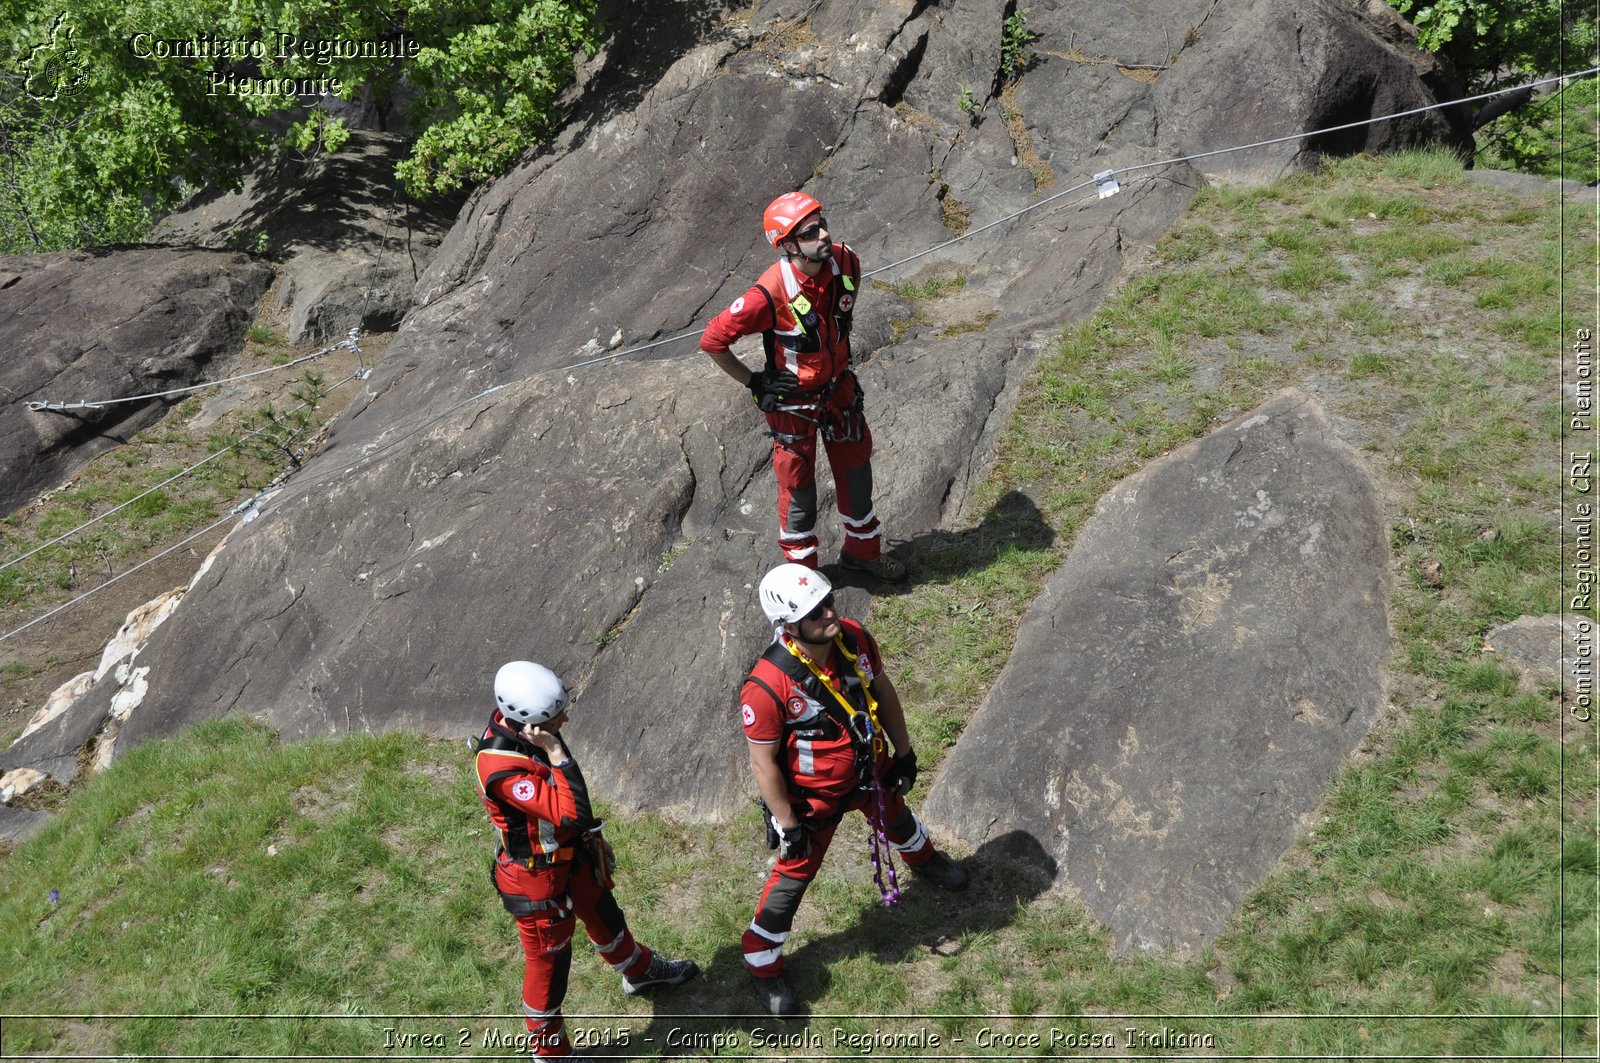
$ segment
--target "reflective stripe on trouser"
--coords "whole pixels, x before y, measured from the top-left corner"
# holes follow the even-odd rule
[[[812,879],[816,876],[838,826],[837,815],[852,810],[866,813],[871,794],[855,793],[830,806],[812,798],[808,823],[815,820],[829,825],[810,829],[810,851],[804,860],[778,860],[768,878],[751,923],[741,938],[741,949],[748,967],[756,977],[772,977],[782,973],[783,953],[797,910]],[[931,859],[935,851],[923,823],[907,808],[901,795],[885,793],[886,837],[907,866],[919,866]]]
[[[615,970],[628,977],[641,977],[649,967],[652,959],[652,950],[637,943],[627,926],[626,919],[611,891],[600,888],[591,864],[582,858],[576,865],[569,884],[575,913],[583,921],[587,935],[604,961]]]
[[[533,1036],[532,1050],[537,1056],[560,1057],[570,1054],[570,1046],[565,1036],[561,1006],[566,992],[571,963],[571,940],[574,924],[571,914],[563,912],[556,914],[548,911],[516,918],[525,958],[522,1004],[526,1027]]]
[[[627,926],[626,919],[611,892],[600,887],[591,865],[582,857],[574,862],[537,870],[511,863],[496,869],[496,883],[502,891],[536,900],[558,899],[565,892],[572,907],[547,909],[515,918],[523,946],[525,964],[522,1000],[526,1026],[534,1036],[533,1051],[537,1056],[558,1057],[570,1054],[571,1047],[565,1036],[561,1008],[567,988],[572,958],[571,943],[577,918],[583,922],[587,936],[608,964],[629,977],[640,977],[650,966],[652,951],[636,943]]]
[[[816,479],[817,424],[786,412],[766,413],[769,428],[783,436],[773,440],[773,467],[778,480],[779,543],[786,560],[816,567],[818,542],[815,532],[818,506]],[[872,500],[873,485],[871,465],[872,437],[863,417],[859,418],[862,429],[860,438],[852,441],[824,439],[823,444],[834,481],[837,508],[844,521],[843,553],[862,560],[876,560],[881,550],[881,531]]]

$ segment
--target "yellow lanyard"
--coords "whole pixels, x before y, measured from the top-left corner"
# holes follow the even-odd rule
[[[834,645],[851,665],[860,679],[867,706],[866,716],[869,722],[869,732],[874,756],[886,751],[886,747],[877,716],[878,704],[872,693],[870,681],[860,667],[858,654],[852,654],[844,644],[842,636],[835,636]],[[852,718],[861,714],[843,694],[838,682],[821,670],[809,657],[794,646],[786,633],[782,641],[788,652],[802,662]]]

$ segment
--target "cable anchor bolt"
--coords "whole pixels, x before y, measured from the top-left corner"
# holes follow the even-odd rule
[[[1114,169],[1109,169],[1094,175],[1094,180],[1097,186],[1099,199],[1105,199],[1120,192],[1120,186],[1117,181]]]

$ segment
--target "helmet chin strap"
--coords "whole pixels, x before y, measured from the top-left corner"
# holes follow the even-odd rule
[[[794,252],[786,252],[786,257],[792,261],[797,260],[807,262],[813,265],[819,265],[828,261],[831,256],[831,246],[827,243],[819,243],[818,252],[815,256],[802,250],[799,243],[795,240],[794,245],[796,249]]]

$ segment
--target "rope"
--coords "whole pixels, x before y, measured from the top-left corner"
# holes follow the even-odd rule
[[[1120,171],[1106,170],[1084,181],[1028,205],[1003,217],[911,255],[863,273],[864,279],[888,272],[915,260],[965,241],[1045,207],[1094,184],[1115,193],[1118,174],[1125,175],[1273,145],[1312,138],[1493,98],[1530,87],[1534,88],[1600,73],[1598,66],[1567,74],[1554,76],[1525,84],[1416,108],[1396,113],[1306,132],[1296,133],[1235,146],[1131,166]],[[323,355],[342,346],[347,346],[357,353],[362,368],[356,375],[364,379],[369,373],[361,359],[357,338],[360,326],[355,326],[346,340],[287,364],[217,381],[174,390],[95,403],[61,404],[29,402],[30,409],[51,409],[97,408],[119,402],[145,401],[227,383],[283,368]],[[375,450],[357,457],[344,465],[318,473],[301,480],[301,484],[310,484],[344,471],[387,450],[397,443],[436,423],[452,412],[510,385],[500,384],[453,404],[428,421],[399,435]],[[567,372],[622,358],[700,335],[702,330],[694,329],[658,340],[557,367],[557,372]],[[91,591],[45,616],[49,616],[95,593]],[[387,221],[379,245],[386,241],[388,226]],[[2,642],[24,628],[19,629],[0,637]],[[370,289],[363,296],[363,314]],[[19,558],[0,566],[1,570],[15,563]],[[192,468],[179,476],[192,473]],[[120,576],[102,585],[107,586]]]
[[[367,318],[367,304],[372,292],[377,269],[386,245],[388,232],[393,221],[401,185],[397,176],[392,184],[391,201],[385,213],[385,223],[368,272],[368,283],[364,286],[357,325],[349,330],[348,342],[352,351],[356,354],[358,367],[357,378],[368,379],[372,370],[366,363],[362,349],[359,345],[360,330]]]
[[[113,577],[96,587],[1,636],[1,643],[67,610],[113,584],[170,554],[192,541],[205,535],[231,520],[238,514],[246,512],[257,501],[254,497],[235,506],[228,514],[197,532],[191,534],[167,549]]]
[[[873,867],[874,881],[886,906],[893,906],[898,903],[901,894],[894,866],[893,851],[886,834],[886,801],[881,781],[875,777],[871,786],[872,794],[869,818],[871,841],[871,862]],[[882,854],[882,862],[887,865],[888,882],[885,886],[880,864],[880,849]]]
[[[258,504],[275,485],[269,485],[235,506],[225,516],[198,532],[191,534],[172,547],[130,568],[67,602],[0,636],[3,642],[77,604],[165,556],[241,514],[251,521],[259,513]],[[222,449],[158,485],[50,541],[0,566],[0,571],[17,563],[110,516],[222,455],[237,448],[231,446]],[[328,387],[317,396],[319,400],[339,387],[358,378],[357,374],[353,374]],[[240,442],[266,432],[272,425],[265,425],[241,438]],[[311,405],[309,400],[286,413],[294,413]]]
[[[360,354],[352,337],[280,365],[276,365],[221,379],[163,391],[98,401],[81,400],[75,403],[40,401],[30,401],[26,404],[31,411],[60,412],[79,409],[98,409],[118,404],[140,402],[190,393],[208,388],[250,379],[254,377],[283,370],[323,356],[346,346]]]

